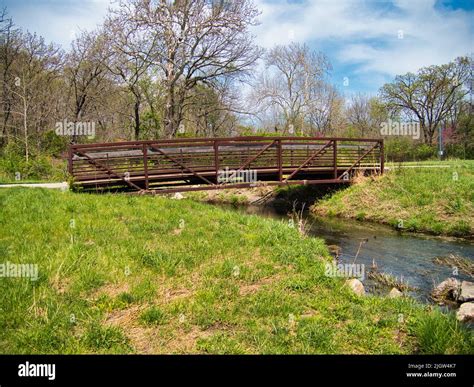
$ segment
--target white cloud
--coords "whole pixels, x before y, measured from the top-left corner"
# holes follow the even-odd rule
[[[396,8],[387,10],[382,6],[389,3],[372,3],[348,0],[315,0],[300,4],[284,3],[276,6],[259,0],[258,5],[262,9],[261,24],[256,30],[258,42],[265,47],[270,47],[276,44],[286,44],[291,41],[312,42],[316,45],[330,42],[333,46],[331,54],[338,60],[346,64],[360,64],[358,72],[376,72],[393,76],[417,69],[428,65],[446,63],[458,56],[468,54],[472,51],[473,43],[472,21],[473,13],[461,10],[439,10],[434,8],[435,0],[396,0],[394,4]],[[403,39],[398,38],[398,31],[402,31]]]
[[[75,35],[84,30],[94,30],[96,26],[102,22],[110,2],[110,0],[85,0],[60,3],[56,2],[52,3],[39,1],[35,2],[29,2],[25,4],[16,3],[8,7],[8,12],[12,17],[16,25],[20,26],[23,30],[34,32],[44,37],[47,41],[51,41],[60,44],[66,49],[68,48]]]
[[[357,74],[392,76],[414,70],[427,65],[446,63],[458,56],[467,54],[473,51],[473,28],[472,23],[473,13],[461,10],[434,9],[435,0],[395,0],[392,7],[388,1],[324,0],[310,0],[290,3],[285,1],[277,3],[266,0],[255,0],[257,6],[262,12],[260,19],[261,25],[254,29],[258,44],[269,48],[277,44],[287,44],[292,41],[306,42],[316,47],[324,45],[325,50],[330,59],[344,65],[355,65]],[[34,2],[13,2],[7,5],[15,23],[23,28],[44,36],[47,40],[62,44],[64,48],[68,47],[75,34],[82,30],[91,30],[101,23],[111,0],[79,0],[60,2],[43,0]],[[398,39],[397,35],[399,30],[403,31],[403,39]]]

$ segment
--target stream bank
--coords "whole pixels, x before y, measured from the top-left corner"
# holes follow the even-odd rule
[[[215,191],[208,198],[207,193],[200,193],[200,197],[191,197],[235,211],[267,217],[286,222],[290,219],[288,214],[295,210],[299,211],[304,208],[303,216],[306,223],[306,233],[311,236],[321,238],[335,253],[338,263],[347,264],[357,263],[365,266],[366,273],[375,265],[378,272],[386,273],[412,289],[406,293],[423,302],[432,302],[430,294],[435,286],[447,278],[453,276],[453,267],[436,264],[436,258],[454,255],[474,263],[474,242],[460,238],[435,236],[418,233],[403,232],[377,223],[332,217],[315,216],[311,211],[307,211],[311,203],[334,191],[329,187],[320,187],[319,191],[311,187],[305,187],[281,191],[264,190],[260,187],[252,190],[235,190]],[[364,278],[363,283],[370,294],[387,294],[391,289],[370,278]],[[460,271],[456,278],[460,280],[472,281],[472,277]]]

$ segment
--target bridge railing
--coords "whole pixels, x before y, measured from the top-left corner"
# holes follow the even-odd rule
[[[72,145],[69,149],[69,172],[74,178],[74,184],[86,188],[109,187],[125,187],[137,190],[181,191],[199,189],[191,186],[204,185],[204,189],[228,188],[232,186],[252,186],[259,182],[267,184],[303,184],[336,183],[351,181],[355,173],[383,173],[384,162],[383,139],[369,139],[306,137],[259,137],[177,139]],[[222,179],[223,175],[234,177],[243,175],[250,170],[255,181],[240,181],[236,179]]]

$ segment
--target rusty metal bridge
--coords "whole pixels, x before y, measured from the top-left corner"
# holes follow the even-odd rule
[[[374,139],[305,137],[256,137],[175,139],[70,145],[68,168],[73,178],[73,185],[87,191],[104,190],[128,190],[155,193],[165,193],[201,190],[253,187],[261,185],[276,185],[350,183],[356,174],[382,174],[384,169],[383,140]]]

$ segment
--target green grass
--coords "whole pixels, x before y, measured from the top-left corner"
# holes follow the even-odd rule
[[[420,322],[416,329],[420,341],[421,353],[425,354],[436,353],[454,353],[458,350],[468,353],[473,348],[469,349],[469,342],[464,340],[457,327],[460,323],[452,316],[447,319],[441,317],[443,317],[439,311],[437,311]],[[460,343],[464,343],[460,347]]]
[[[405,231],[422,232],[438,235],[445,235],[465,237],[471,237],[474,233],[474,161],[450,161],[441,162],[433,161],[414,163],[404,163],[400,169],[398,164],[391,164],[387,167],[392,168],[382,178],[366,179],[321,201],[317,202],[313,207],[314,212],[320,215],[340,216],[383,223]],[[431,168],[426,166],[445,165],[449,168]],[[419,168],[411,168],[414,166],[422,166]]]
[[[39,276],[37,282],[24,278],[0,278],[0,353],[282,353],[473,353],[472,334],[454,321],[452,316],[436,312],[407,298],[356,297],[344,286],[342,279],[325,277],[324,264],[329,255],[322,240],[301,236],[285,222],[245,215],[188,200],[172,200],[161,197],[114,195],[92,195],[34,189],[11,188],[0,191],[0,252],[3,262],[38,264]],[[440,340],[429,340],[433,331]],[[453,340],[446,340],[445,330]]]
[[[130,351],[129,341],[120,329],[113,327],[104,327],[96,323],[90,326],[82,338],[83,344],[89,349],[95,352],[97,352],[105,350],[111,352],[116,352],[118,353]]]
[[[165,316],[162,310],[156,307],[151,307],[142,313],[140,317],[141,321],[146,325],[159,325],[164,323],[165,321]]]

